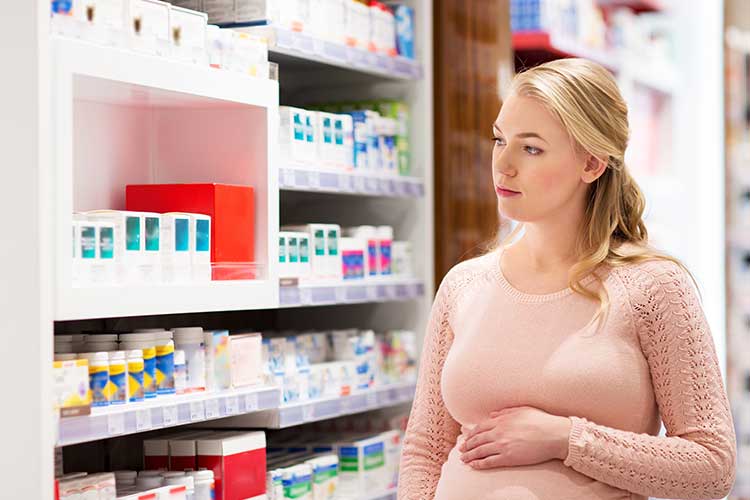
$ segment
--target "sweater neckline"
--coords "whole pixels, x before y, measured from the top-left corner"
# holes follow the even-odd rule
[[[569,287],[558,291],[544,294],[533,294],[521,291],[513,286],[506,278],[502,270],[501,263],[501,257],[505,248],[501,246],[496,254],[492,264],[492,274],[502,289],[515,300],[528,303],[540,303],[553,301],[562,299],[575,293],[573,289]],[[581,280],[582,285],[587,286],[595,280],[595,276],[591,273]]]

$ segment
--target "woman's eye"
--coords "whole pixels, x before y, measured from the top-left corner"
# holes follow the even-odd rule
[[[542,153],[542,150],[536,147],[532,146],[524,146],[524,150],[528,153],[532,155],[537,155]]]
[[[505,145],[505,142],[503,138],[495,137],[492,138],[492,139],[495,144],[498,145]]]

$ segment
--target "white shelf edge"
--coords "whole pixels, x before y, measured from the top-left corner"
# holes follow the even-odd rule
[[[58,294],[55,320],[62,321],[110,317],[120,317],[217,311],[271,309],[278,306],[278,286],[271,280],[236,281],[228,280],[197,284],[175,285],[164,284],[102,287],[69,288],[62,293]]]
[[[231,428],[254,427],[272,429],[281,429],[315,422],[389,407],[412,401],[416,385],[416,381],[407,381],[394,384],[390,384],[341,397],[325,398],[291,404],[281,405],[277,407],[236,417],[224,421],[218,426]]]
[[[197,105],[237,104],[264,107],[271,107],[278,95],[278,81],[256,77],[231,71],[178,61],[170,58],[131,50],[119,47],[102,45],[87,41],[59,36],[52,36],[51,45],[56,65],[75,75],[91,77],[110,81],[105,84],[99,82],[83,89],[89,92],[78,98],[100,102],[117,102],[121,104],[183,106],[187,103]],[[132,85],[158,91],[144,96],[134,92],[120,93],[112,91],[112,85]]]
[[[395,499],[398,491],[397,487],[391,488],[374,493],[368,493],[363,495],[359,500],[390,500]]]
[[[423,197],[425,192],[423,180],[415,177],[391,175],[392,176],[379,175],[374,173],[342,172],[338,171],[291,166],[279,169],[279,186],[281,190],[307,192],[318,192],[357,195],[395,197],[414,198]]]
[[[241,414],[265,410],[277,406],[280,398],[280,388],[273,386],[262,386],[219,392],[209,392],[159,397],[141,402],[92,408],[90,415],[64,418],[60,418],[58,424],[58,433],[56,446],[65,446],[154,430],[201,422]]]
[[[424,282],[417,279],[394,279],[385,281],[371,280],[355,280],[343,283],[322,283],[308,284],[302,283],[297,286],[281,286],[279,293],[279,308],[371,303],[412,300],[424,296],[425,290]]]
[[[418,61],[400,56],[390,56],[374,53],[363,49],[350,47],[331,41],[320,39],[305,33],[292,32],[286,29],[271,25],[255,26],[230,25],[221,25],[230,28],[255,32],[261,31],[268,35],[269,43],[269,52],[301,59],[311,62],[392,79],[405,80],[417,80],[422,78],[423,74],[422,66]]]

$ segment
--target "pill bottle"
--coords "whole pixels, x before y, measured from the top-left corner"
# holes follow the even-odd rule
[[[110,404],[125,404],[128,400],[128,380],[126,356],[124,351],[111,351],[109,354],[109,387],[108,392],[110,395]]]
[[[175,347],[172,338],[172,332],[168,331],[154,332],[156,344],[156,384],[157,394],[175,394],[174,366],[174,355]]]
[[[194,471],[187,473],[194,478],[194,500],[212,500],[215,498],[214,485],[214,476],[213,471],[202,469],[203,470]]]
[[[109,397],[107,392],[109,380],[109,358],[107,352],[95,352],[93,353],[82,353],[81,357],[88,360],[89,368],[89,385],[91,393],[91,405],[96,407],[109,405]]]
[[[145,397],[144,392],[144,370],[143,349],[134,349],[127,352],[128,389],[128,400],[131,402],[136,402],[143,401]]]
[[[143,376],[143,389],[145,398],[151,398],[156,397],[156,350],[155,348],[156,342],[152,333],[127,333],[119,336],[121,342],[120,349],[128,351],[138,349],[142,351],[142,355],[144,367]]]

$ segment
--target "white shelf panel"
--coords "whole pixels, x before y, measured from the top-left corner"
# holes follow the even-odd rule
[[[106,287],[72,288],[57,296],[56,321],[98,318],[118,317],[239,310],[251,310],[275,308],[278,304],[278,286],[268,280],[256,281],[214,281],[205,284],[185,285],[150,285]]]
[[[53,37],[52,44],[55,64],[60,75],[71,74],[76,76],[93,77],[97,80],[83,79],[77,83],[76,99],[103,103],[150,107],[203,107],[232,106],[237,104],[274,107],[278,93],[278,82],[234,72],[185,63],[163,57],[61,37]]]
[[[278,55],[307,62],[311,65],[332,66],[358,72],[392,79],[405,80],[417,80],[422,78],[423,74],[421,64],[415,60],[398,56],[392,57],[313,37],[307,34],[294,32],[270,25],[262,28],[256,27],[249,29],[254,32],[262,29],[269,39],[269,51],[272,55]]]
[[[360,280],[349,283],[319,284],[300,284],[296,286],[281,286],[279,293],[279,307],[297,307],[348,304],[401,301],[406,301],[424,297],[425,289],[424,283],[420,280],[412,279],[398,280],[394,279],[386,281],[366,281]]]
[[[142,402],[96,408],[92,408],[90,415],[59,419],[57,446],[64,446],[153,430],[167,428],[264,410],[278,406],[281,390],[277,387],[255,387],[245,389],[213,393],[203,393],[169,396],[162,396]]]
[[[393,487],[386,490],[373,493],[363,493],[361,497],[357,500],[395,500],[397,495],[397,487]]]
[[[290,404],[267,410],[231,418],[218,423],[222,427],[255,427],[276,429],[285,428],[338,417],[360,413],[367,411],[389,407],[409,402],[413,399],[416,383],[412,381],[397,384],[393,384],[341,397],[320,399],[313,401]]]
[[[425,189],[422,180],[414,177],[400,176],[380,176],[375,174],[342,172],[321,170],[299,167],[280,168],[279,177],[279,186],[281,190],[308,192],[319,192],[389,197],[423,197]]]

